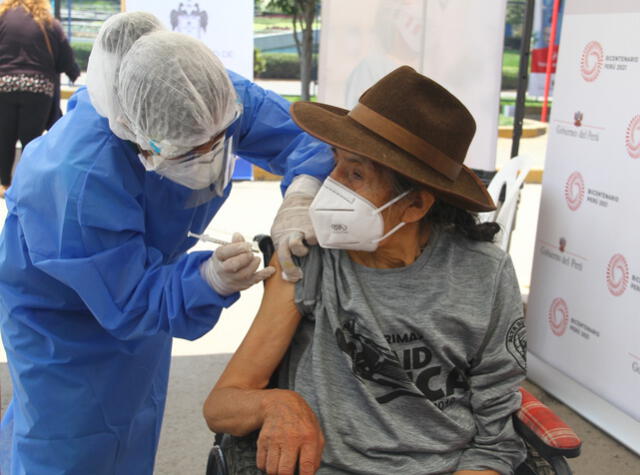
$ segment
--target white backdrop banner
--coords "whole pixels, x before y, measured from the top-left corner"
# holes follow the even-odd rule
[[[254,4],[253,0],[236,0],[232,1],[218,0],[200,0],[196,2],[188,0],[127,0],[123,2],[123,10],[130,11],[146,11],[154,14],[171,30],[187,34],[204,42],[221,60],[225,66],[249,79],[253,78],[253,26]]]
[[[640,98],[636,91],[640,80],[640,2],[624,0],[569,0],[566,5],[556,80],[553,111],[551,118],[527,319],[530,352],[624,412],[637,427],[640,416],[640,223],[637,216],[640,199]],[[584,414],[590,418],[597,418],[597,414]]]
[[[322,4],[322,29],[319,68],[318,100],[340,107],[353,108],[361,93],[382,77],[401,65],[409,65],[444,85],[470,109],[477,123],[477,131],[465,164],[473,168],[495,170],[500,82],[505,19],[506,0],[483,2],[467,0],[352,0],[348,2],[337,0],[324,0]]]

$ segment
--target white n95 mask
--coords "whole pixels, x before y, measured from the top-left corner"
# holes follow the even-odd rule
[[[310,218],[320,246],[326,248],[367,251],[371,252],[377,249],[379,243],[397,231],[407,223],[402,222],[385,234],[381,212],[401,199],[411,191],[409,189],[381,207],[377,208],[369,201],[330,177],[325,180],[309,209]]]

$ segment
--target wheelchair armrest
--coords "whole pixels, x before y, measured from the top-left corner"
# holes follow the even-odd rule
[[[267,266],[271,260],[272,257],[275,252],[274,244],[270,236],[265,234],[261,234],[254,236],[253,240],[257,243],[260,250],[263,254],[264,265]]]
[[[541,456],[548,460],[558,457],[574,458],[580,454],[582,442],[575,432],[550,409],[527,391],[521,387],[522,405],[520,409],[514,416],[514,425],[519,435],[535,448]]]

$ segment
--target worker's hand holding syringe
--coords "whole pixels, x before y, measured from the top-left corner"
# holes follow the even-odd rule
[[[240,233],[234,233],[231,242],[228,242],[205,235],[200,235],[189,232],[188,237],[195,237],[204,241],[220,244],[212,256],[201,265],[200,270],[202,276],[216,292],[222,296],[227,296],[239,291],[244,290],[255,284],[264,280],[275,273],[275,267],[269,266],[257,271],[260,264],[261,258],[253,255],[260,252],[253,248],[252,243],[246,241]]]

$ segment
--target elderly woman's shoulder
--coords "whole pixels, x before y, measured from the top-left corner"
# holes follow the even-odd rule
[[[456,259],[463,260],[466,264],[473,263],[483,268],[500,267],[509,256],[506,252],[492,242],[472,240],[456,232],[450,231],[444,231],[442,237],[449,249],[449,253]]]

